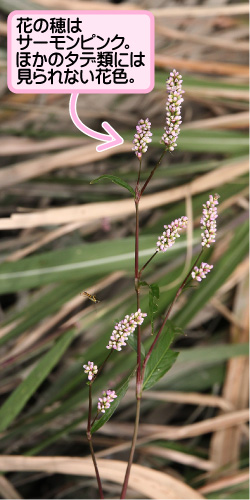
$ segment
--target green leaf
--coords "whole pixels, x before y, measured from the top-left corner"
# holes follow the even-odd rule
[[[191,363],[192,367],[196,363],[205,365],[224,362],[231,358],[239,356],[249,356],[249,343],[235,344],[237,343],[229,344],[217,344],[214,342],[213,346],[198,347],[180,350],[180,356],[178,362],[185,364]],[[183,366],[182,369],[183,372]]]
[[[82,275],[84,289],[85,279],[100,277],[116,270],[127,269],[131,269],[131,265],[134,259],[134,237],[128,237],[115,240],[102,241],[100,253],[100,242],[82,244],[63,249],[44,252],[30,256],[15,262],[5,262],[0,264],[0,293],[7,293],[20,290],[38,287],[52,282],[79,280]],[[156,236],[147,236],[140,238],[140,257],[151,256],[154,249]],[[183,247],[177,242],[169,251],[168,255],[159,255],[158,261],[171,259],[174,253],[182,252]]]
[[[132,371],[132,372],[118,390],[116,391],[117,397],[111,404],[110,408],[103,414],[102,415],[100,419],[95,422],[91,428],[91,432],[92,434],[102,427],[111,417],[118,406],[120,402],[126,393],[131,379],[134,375],[135,374],[135,370]]]
[[[233,500],[244,499],[249,499],[249,490],[247,481],[246,481],[236,486],[238,487],[236,490],[236,487],[232,488],[224,488],[208,494],[206,494],[206,498],[209,499],[216,499],[214,500],[223,499]]]
[[[167,321],[166,327],[166,331],[162,332],[160,337],[153,350],[146,367],[143,386],[143,390],[146,390],[153,386],[159,379],[163,377],[166,372],[170,369],[176,360],[179,353],[171,351],[169,348],[177,332],[172,322]]]
[[[149,315],[151,322],[152,335],[153,333],[154,335],[154,319],[156,314],[158,310],[158,306],[159,292],[159,286],[156,284],[153,284],[149,285]]]
[[[4,431],[12,422],[21,411],[30,398],[52,370],[58,362],[73,339],[74,330],[70,330],[63,335],[56,343],[49,352],[47,352],[28,376],[13,392],[0,409],[0,432]]]
[[[199,391],[210,390],[216,384],[222,384],[225,376],[225,366],[224,362],[231,358],[238,356],[248,356],[249,348],[249,344],[220,344],[214,343],[212,346],[189,348],[181,350],[176,364],[173,370],[170,371],[166,379],[162,381],[164,389],[183,391]]]
[[[123,187],[129,191],[133,196],[133,197],[135,196],[135,192],[133,188],[129,184],[119,177],[112,175],[103,175],[91,181],[90,184],[92,184],[96,183],[100,180],[104,178],[106,178],[110,180],[114,183]]]
[[[149,365],[148,374],[147,372],[143,387],[143,390],[147,390],[151,388],[158,380],[164,376],[167,371],[169,371],[175,362],[179,353],[169,349],[163,353],[158,353],[158,358],[154,364],[154,366],[152,362],[150,366]],[[148,368],[149,361],[147,366]]]
[[[150,290],[155,297],[158,298],[159,298],[159,286],[156,284],[153,284],[149,285]]]
[[[143,281],[139,282],[140,287],[141,286],[145,286],[149,287],[150,286],[146,281]]]
[[[15,316],[11,318],[15,325],[15,319],[19,319],[13,329],[1,338],[0,339],[0,346],[19,335],[25,331],[33,327],[40,322],[44,320],[44,318],[56,313],[65,303],[82,290],[82,280],[61,284],[57,287],[53,287],[49,292],[35,300],[31,300],[25,308]],[[84,284],[87,285],[86,288],[93,284],[87,279]]]

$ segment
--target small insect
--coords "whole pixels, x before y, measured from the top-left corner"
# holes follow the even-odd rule
[[[95,295],[92,295],[85,291],[84,291],[79,294],[85,296],[95,303],[99,303],[101,301],[97,299]]]

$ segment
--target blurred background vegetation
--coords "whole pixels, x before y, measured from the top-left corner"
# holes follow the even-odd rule
[[[141,204],[141,264],[151,255],[163,225],[185,214],[192,221],[187,232],[167,254],[155,258],[145,276],[149,283],[159,282],[161,292],[156,326],[174,295],[186,269],[199,248],[200,234],[199,224],[202,205],[210,193],[220,193],[217,243],[207,253],[207,258],[215,267],[205,282],[182,295],[171,319],[186,333],[177,338],[173,348],[181,353],[174,367],[143,399],[139,442],[135,462],[147,468],[148,493],[151,498],[160,498],[149,489],[154,469],[160,472],[165,482],[164,498],[194,498],[192,490],[201,498],[249,498],[247,489],[248,445],[247,419],[248,389],[247,347],[248,321],[248,84],[247,2],[225,0],[124,1],[38,0],[0,0],[0,186],[1,192],[0,247],[1,353],[0,468],[9,472],[0,476],[0,495],[5,498],[94,498],[98,496],[95,479],[82,465],[73,472],[61,474],[54,457],[89,457],[86,436],[87,389],[81,364],[90,359],[100,364],[105,355],[105,347],[115,321],[136,309],[133,282],[134,217],[133,203],[127,191],[106,181],[90,186],[91,180],[105,173],[117,175],[134,186],[139,162],[131,151],[134,130],[139,119],[148,117],[152,123],[153,141],[143,162],[142,180],[146,178],[163,150],[159,142],[165,122],[165,82],[172,67],[182,73],[184,82],[183,124],[176,151],[166,156],[147,189]],[[78,114],[89,126],[101,131],[101,121],[106,118],[125,140],[123,146],[96,154],[96,144],[74,127],[68,112],[69,95],[16,95],[9,92],[6,83],[6,19],[13,9],[147,9],[154,13],[156,26],[155,89],[147,95],[81,95],[78,100]],[[95,448],[105,460],[126,460],[133,428],[134,406],[134,382],[113,417],[94,437]],[[95,399],[102,389],[114,387],[135,364],[135,353],[129,348],[111,359],[108,368],[94,386]],[[109,498],[118,498],[120,489],[119,478],[112,483],[104,474],[104,490]],[[192,495],[168,490],[168,476],[176,477],[178,485],[188,484]],[[96,305],[78,295],[83,289],[95,294],[102,301]],[[144,494],[135,480],[129,497],[142,498]],[[142,311],[148,310],[146,290],[142,297]],[[23,455],[18,463],[5,455]],[[39,456],[47,457],[46,465],[35,462]],[[148,321],[144,330],[146,340],[151,332]]]

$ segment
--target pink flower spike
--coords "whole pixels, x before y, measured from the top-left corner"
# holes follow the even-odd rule
[[[89,360],[87,365],[83,365],[84,371],[84,373],[88,374],[88,380],[91,381],[98,372],[98,370],[97,365],[94,365],[94,363],[90,361]]]
[[[99,399],[97,407],[99,412],[105,413],[106,409],[110,408],[110,405],[114,400],[117,396],[114,390],[106,390],[108,391],[103,391],[102,396],[103,394],[103,397]]]
[[[152,142],[151,136],[152,138],[152,134],[150,130],[151,128],[151,123],[148,118],[144,119],[146,120],[140,119],[137,126],[136,127],[136,133],[134,136],[133,144],[134,144],[132,151],[134,151],[139,160],[141,159],[142,155],[142,153],[146,153],[148,148],[148,143]]]
[[[201,228],[205,231],[201,234],[202,240],[201,245],[203,246],[210,247],[210,244],[215,242],[216,232],[217,231],[216,218],[218,217],[217,210],[219,195],[215,194],[216,195],[209,195],[209,200],[203,206],[203,215],[200,222],[201,224]]]
[[[173,221],[168,225],[164,225],[164,229],[165,229],[161,236],[158,237],[158,240],[156,244],[157,248],[156,249],[157,252],[165,252],[168,248],[172,247],[175,242],[176,238],[180,237],[179,233],[182,229],[186,227],[188,222],[188,218],[186,216],[182,216],[182,217]]]
[[[137,312],[130,315],[126,315],[124,319],[115,325],[114,329],[110,337],[109,344],[105,347],[108,349],[114,349],[121,352],[123,346],[126,346],[126,342],[130,334],[134,332],[138,325],[140,325],[143,323],[144,319],[147,315],[146,313],[142,313],[140,308]]]
[[[210,265],[206,263],[202,262],[200,268],[199,268],[196,266],[195,266],[193,271],[191,274],[192,278],[199,282],[206,278],[206,275],[211,271],[209,270],[213,269],[213,265]]]
[[[164,129],[165,131],[162,137],[161,142],[165,144],[167,151],[173,151],[177,145],[176,143],[180,130],[180,126],[182,122],[181,117],[181,105],[184,100],[181,95],[185,92],[182,89],[182,76],[174,69],[170,74],[170,76],[166,83],[167,84],[168,98],[166,106],[166,125]]]

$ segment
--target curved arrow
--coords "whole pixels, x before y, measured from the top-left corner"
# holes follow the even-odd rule
[[[76,108],[77,100],[79,94],[73,93],[70,98],[69,106],[69,110],[71,118],[76,127],[82,132],[87,135],[93,138],[104,142],[105,143],[96,147],[97,152],[101,152],[111,148],[123,144],[124,140],[107,121],[102,122],[102,126],[108,135],[95,131],[87,126],[82,122],[78,116]]]

